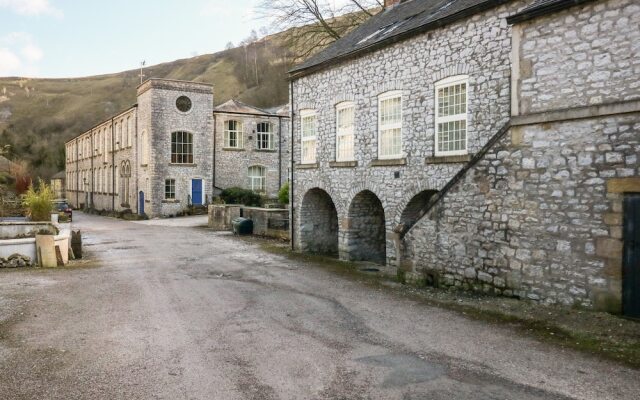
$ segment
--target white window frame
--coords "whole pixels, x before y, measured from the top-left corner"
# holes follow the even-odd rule
[[[176,191],[176,179],[174,178],[166,178],[165,180],[164,191],[164,200],[176,200],[177,196]]]
[[[403,119],[403,98],[402,91],[398,90],[383,93],[378,96],[378,159],[398,159],[403,157],[403,133],[402,129]],[[392,100],[390,99],[400,98],[400,121],[395,123],[389,123],[385,125],[382,124],[382,120],[381,105],[383,101]],[[382,134],[384,130],[400,129],[400,151],[394,154],[382,155]]]
[[[247,170],[247,174],[249,182],[249,189],[253,191],[258,193],[262,193],[266,192],[266,186],[267,170],[265,166],[259,165],[251,165]],[[259,169],[262,174],[258,176],[251,175],[251,171],[256,168]],[[256,185],[253,183],[258,182],[258,189],[256,189]]]
[[[224,122],[224,148],[233,149],[240,149],[244,148],[244,126],[243,122],[239,120],[230,119],[225,121]],[[230,146],[230,135],[232,132],[236,134],[236,146]],[[229,122],[236,122],[236,129],[234,130],[229,129]]]
[[[274,135],[273,131],[274,127],[272,123],[267,121],[261,121],[256,124],[256,150],[272,150],[275,148]],[[263,124],[269,127],[269,132],[262,132],[258,131],[258,127]],[[261,136],[267,135],[267,147],[261,147]]]
[[[300,131],[301,145],[300,150],[301,160],[301,164],[312,164],[316,163],[317,159],[317,127],[318,129],[317,112],[314,110],[300,110]],[[304,120],[307,118],[314,118],[315,132],[311,135],[305,136],[304,125]],[[313,142],[314,150],[312,156],[306,159],[304,157],[304,147],[307,142]]]
[[[343,102],[336,105],[336,161],[340,162],[349,161],[353,161],[355,158],[355,120],[356,116],[355,109],[355,104],[352,102]],[[341,112],[348,109],[352,109],[353,113],[353,122],[350,128],[345,128],[341,129],[339,117]],[[341,157],[340,144],[341,138],[349,137],[350,135],[351,141],[351,155]]]
[[[434,92],[435,98],[435,108],[434,112],[435,120],[435,138],[435,155],[438,156],[468,155],[468,146],[469,126],[468,121],[469,99],[469,77],[466,75],[458,75],[446,78],[435,83],[435,88]],[[439,100],[438,91],[443,88],[459,85],[465,83],[465,112],[460,114],[451,115],[442,117],[439,116]],[[454,122],[457,121],[465,121],[465,142],[463,150],[445,151],[441,151],[439,147],[439,138],[440,134],[439,129],[439,124],[449,122]]]

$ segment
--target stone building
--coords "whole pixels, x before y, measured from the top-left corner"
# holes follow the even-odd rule
[[[215,156],[215,168],[214,187],[225,188],[235,186],[245,187],[257,191],[265,193],[271,197],[276,196],[280,188],[288,179],[289,165],[287,161],[290,157],[289,129],[288,107],[271,110],[264,110],[244,104],[236,100],[230,100],[214,109],[214,134],[216,139]]]
[[[579,1],[549,0],[526,1],[456,0],[447,2],[411,1],[387,1],[385,10],[333,45],[292,70],[293,177],[292,208],[294,246],[302,250],[337,254],[341,259],[373,261],[397,266],[408,278],[442,286],[453,286],[552,303],[572,304],[640,316],[640,258],[637,241],[640,223],[623,225],[639,216],[640,171],[638,165],[640,146],[640,6],[632,0]]]
[[[151,79],[139,86],[137,92],[137,104],[66,143],[66,186],[67,198],[74,207],[113,211],[130,210],[134,213],[147,215],[151,217],[176,215],[189,207],[208,204],[220,190],[233,186],[250,188],[273,196],[287,172],[282,172],[278,149],[281,144],[282,133],[286,133],[287,116],[263,112],[250,115],[222,113],[214,108],[213,86],[201,83],[159,79]],[[265,124],[269,136],[267,144],[270,148],[256,154],[252,151],[236,153],[233,159],[226,158],[217,151],[225,148],[225,123],[231,114],[249,129]],[[247,137],[246,142],[248,147],[256,141]],[[215,131],[218,121],[221,125],[220,135]]]

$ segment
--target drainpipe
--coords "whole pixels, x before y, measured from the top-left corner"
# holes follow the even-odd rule
[[[279,139],[278,160],[278,181],[279,183],[278,188],[280,189],[282,186],[282,116],[278,116],[279,132]]]
[[[94,160],[94,153],[95,155],[94,149],[93,132],[93,128],[90,132],[90,143],[91,145],[89,151],[90,149],[91,165],[91,190],[90,194],[89,199],[90,206],[89,209],[93,209],[94,207],[94,203],[93,199],[94,195],[94,183],[95,179]]]
[[[140,147],[139,146],[138,123],[138,117],[137,113],[138,109],[136,104],[134,113],[135,117],[135,164],[134,168],[136,172],[135,186],[136,188],[136,214],[140,215],[140,187],[139,176],[140,168],[139,151]]]
[[[75,187],[76,195],[76,207],[79,207],[79,188],[80,184],[79,159],[79,150],[78,141],[76,137],[75,144],[76,150],[75,154],[76,160],[76,183]]]
[[[291,134],[290,138],[291,142],[290,167],[290,175],[291,173],[289,190],[290,202],[290,209],[291,215],[290,220],[291,246],[292,250],[295,250],[295,222],[294,193],[294,187],[295,183],[294,176],[294,141],[295,143],[294,134],[295,115],[294,112],[294,93],[293,86],[294,82],[293,79],[290,83],[290,97],[291,105],[290,118],[291,124],[290,130]]]
[[[113,188],[112,197],[112,210],[115,214],[116,209],[115,206],[115,197],[116,193],[115,180],[116,180],[115,173],[115,137],[114,122],[114,118],[111,118],[111,134],[112,138],[111,142],[112,160],[112,190]]]
[[[212,174],[213,172],[212,179],[212,202],[214,196],[216,185],[216,150],[217,128],[217,120],[215,112],[213,114],[213,153]]]

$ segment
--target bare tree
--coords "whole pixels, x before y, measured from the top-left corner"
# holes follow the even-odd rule
[[[374,15],[383,7],[382,0],[343,0],[338,2],[342,5],[336,5],[336,1],[328,0],[263,0],[259,7],[259,14],[273,21],[276,28],[285,32],[289,48],[298,60],[306,58],[342,37]]]

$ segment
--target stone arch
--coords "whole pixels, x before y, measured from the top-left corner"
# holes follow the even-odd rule
[[[402,234],[406,232],[425,215],[426,209],[427,206],[433,197],[438,192],[435,190],[423,190],[414,195],[406,204],[400,213],[399,212],[396,218],[397,222],[397,231]]]
[[[329,194],[324,190],[316,187],[309,190],[303,196],[300,204],[299,221],[299,246],[302,251],[337,256],[338,254],[338,236],[339,230],[337,209],[333,200]]]
[[[386,226],[385,213],[382,201],[371,190],[363,190],[356,194],[353,198],[349,206],[348,213],[348,221],[346,235],[347,258],[352,261],[370,261],[381,264],[386,264],[387,255],[386,244]]]

